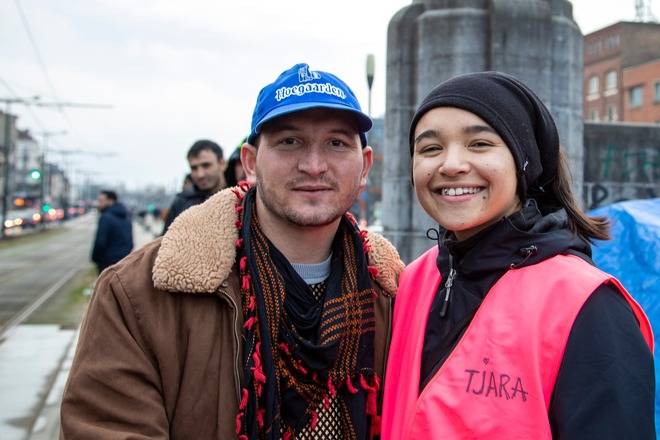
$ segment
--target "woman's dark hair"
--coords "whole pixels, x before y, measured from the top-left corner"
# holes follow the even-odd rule
[[[570,230],[589,241],[595,240],[606,240],[610,239],[610,235],[609,231],[610,227],[609,220],[603,216],[590,217],[581,209],[576,201],[571,188],[572,179],[566,156],[563,150],[560,147],[556,176],[545,192],[530,191],[527,196],[536,200],[540,209],[544,214],[552,212],[562,208],[566,211]]]

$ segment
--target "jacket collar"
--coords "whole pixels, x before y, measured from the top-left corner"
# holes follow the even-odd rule
[[[152,275],[155,288],[166,291],[190,293],[215,293],[223,282],[229,277],[236,258],[236,242],[238,235],[236,224],[239,218],[235,208],[237,197],[233,191],[242,191],[237,188],[229,188],[215,194],[202,204],[191,207],[177,217],[164,236],[154,264]],[[367,238],[370,244],[369,263],[378,270],[376,281],[388,295],[394,296],[398,282],[398,276],[404,266],[396,250],[389,241],[379,234],[369,232]]]

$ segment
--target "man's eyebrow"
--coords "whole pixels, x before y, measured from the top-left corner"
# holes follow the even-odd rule
[[[492,134],[498,135],[498,134],[494,129],[489,126],[485,125],[472,125],[463,128],[463,132],[466,134],[477,134],[483,132],[488,132]]]
[[[421,140],[425,139],[432,138],[436,139],[439,138],[439,132],[435,130],[431,129],[424,131],[417,136],[414,141],[415,144],[419,143]]]

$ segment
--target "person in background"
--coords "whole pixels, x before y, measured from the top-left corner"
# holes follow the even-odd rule
[[[181,191],[183,192],[193,190],[194,186],[191,173],[188,173],[184,178],[182,185]]]
[[[124,205],[118,201],[118,196],[114,191],[104,190],[99,193],[97,200],[97,205],[100,215],[91,256],[91,260],[95,263],[99,274],[107,267],[116,263],[129,254],[133,247],[132,223],[128,212]]]
[[[170,207],[167,215],[165,219],[162,234],[166,232],[175,218],[184,211],[192,206],[200,204],[207,200],[213,194],[226,187],[224,176],[225,163],[223,157],[223,149],[216,143],[209,140],[197,140],[190,148],[187,154],[187,159],[189,164],[192,183],[192,188],[178,193]]]
[[[227,187],[237,186],[239,182],[245,179],[246,177],[240,158],[240,154],[241,146],[239,145],[230,156],[227,161],[227,165],[224,174]],[[246,142],[245,138],[241,143],[241,145]]]
[[[610,226],[604,217],[590,217],[581,211],[572,193],[568,166],[559,145],[559,135],[549,110],[527,86],[511,75],[495,72],[481,72],[452,78],[433,89],[421,103],[412,121],[409,135],[413,186],[421,206],[446,232],[437,235],[438,244],[411,263],[400,277],[385,387],[382,440],[461,439],[558,439],[562,440],[655,439],[653,337],[648,318],[616,278],[593,266],[590,241],[608,239]]]
[[[216,193],[206,202],[182,213],[163,237],[147,245],[104,273],[98,283],[85,319],[61,407],[62,439],[109,439],[369,440],[378,435],[382,378],[391,322],[391,296],[396,290],[396,279],[403,265],[395,249],[383,236],[358,229],[355,219],[346,212],[367,180],[374,154],[364,135],[373,125],[348,85],[331,73],[310,70],[308,64],[296,64],[260,91],[253,114],[250,136],[240,151],[248,182]]]

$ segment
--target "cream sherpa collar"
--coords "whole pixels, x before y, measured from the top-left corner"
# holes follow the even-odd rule
[[[205,203],[189,208],[176,218],[163,238],[157,256],[152,273],[154,286],[160,290],[191,293],[214,293],[229,275],[235,262],[236,254],[235,244],[238,237],[238,231],[235,225],[239,215],[235,212],[236,196],[231,189],[226,189],[209,198]],[[379,234],[369,232],[368,239],[372,249],[369,255],[369,263],[378,269],[377,282],[389,295],[394,296],[397,286],[398,276],[404,266],[396,250],[389,241]]]

